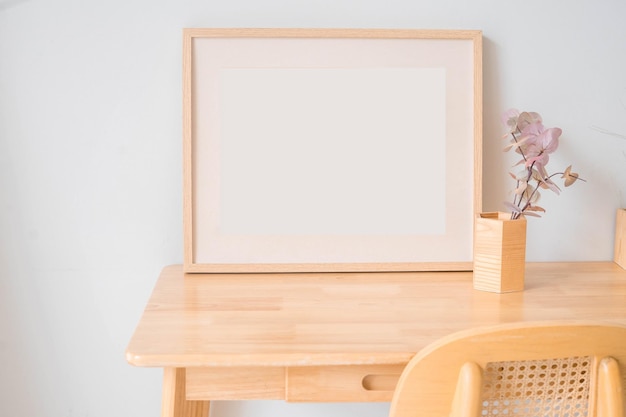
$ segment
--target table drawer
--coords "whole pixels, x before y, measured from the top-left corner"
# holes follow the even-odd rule
[[[286,381],[286,371],[284,367],[221,367],[199,368],[191,367],[186,369],[186,399],[191,400],[242,400],[265,399],[285,399]]]
[[[306,367],[288,367],[287,372],[287,401],[298,402],[363,402],[390,401],[397,382],[405,364],[398,365],[365,365]]]

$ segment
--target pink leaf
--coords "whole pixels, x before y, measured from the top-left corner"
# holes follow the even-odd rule
[[[506,201],[502,204],[504,204],[504,206],[512,212],[515,213],[521,213],[521,209],[517,206],[510,202]]]
[[[535,217],[541,217],[540,215],[534,212],[525,211],[523,214],[526,216]]]

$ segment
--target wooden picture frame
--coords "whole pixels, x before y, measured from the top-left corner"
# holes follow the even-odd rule
[[[481,211],[482,79],[482,32],[474,30],[313,29],[183,29],[184,271],[192,273],[320,272],[472,270],[473,218]]]

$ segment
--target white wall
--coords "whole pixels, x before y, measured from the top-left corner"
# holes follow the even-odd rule
[[[558,154],[549,162],[555,169],[570,164],[589,182],[574,185],[557,198],[545,195],[546,217],[529,220],[528,260],[611,260],[615,208],[626,205],[626,140],[598,133],[593,125],[626,135],[626,2],[620,0],[526,1],[486,0],[265,0],[106,0],[0,0],[0,415],[34,417],[159,416],[161,370],[132,368],[124,361],[124,350],[162,265],[182,262],[181,194],[181,27],[350,27],[483,29],[484,35],[484,158],[484,205],[487,210],[499,209],[511,186],[506,173],[513,157],[501,152],[499,113],[509,107],[540,111],[548,125],[561,127],[565,131]],[[213,409],[222,416],[385,416],[387,404],[312,405],[277,402],[217,403]]]

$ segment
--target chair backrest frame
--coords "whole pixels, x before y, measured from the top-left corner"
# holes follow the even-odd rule
[[[418,352],[405,368],[397,384],[391,404],[390,417],[449,417],[453,402],[461,401],[454,396],[460,379],[461,368],[471,362],[483,370],[489,362],[508,361],[521,361],[588,356],[593,358],[595,370],[604,358],[613,358],[615,362],[609,365],[611,375],[616,372],[620,379],[616,387],[608,387],[618,391],[612,397],[620,401],[618,413],[612,417],[624,417],[624,390],[626,371],[626,326],[618,324],[574,321],[547,321],[537,322],[514,323],[473,329],[454,333],[431,344]],[[606,397],[602,398],[601,404],[596,399],[595,385],[590,394],[590,403],[595,404],[589,417],[596,416],[595,407],[597,402],[601,412],[610,415],[606,408]]]

